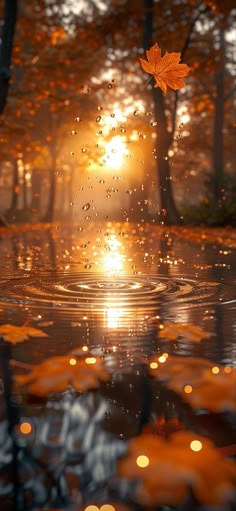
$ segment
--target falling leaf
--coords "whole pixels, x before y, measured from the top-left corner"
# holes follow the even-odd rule
[[[215,413],[227,411],[236,411],[235,387],[236,369],[217,364],[211,361],[199,358],[191,358],[179,356],[167,356],[154,356],[149,362],[149,374],[166,385],[166,386],[180,395],[184,401],[189,403],[192,408],[197,409],[201,408]]]
[[[187,339],[192,342],[198,342],[203,339],[211,337],[211,333],[204,331],[201,327],[191,324],[174,323],[172,324],[165,324],[160,326],[159,335],[160,338],[164,338],[170,340],[176,340],[181,337]]]
[[[138,482],[134,489],[134,500],[143,506],[154,507],[161,505],[168,505],[173,506],[183,503],[191,489],[194,496],[200,504],[226,506],[235,499],[235,492],[236,472],[234,463],[230,460],[225,460],[222,455],[210,440],[185,430],[175,433],[167,440],[151,434],[143,434],[130,441],[127,454],[118,464],[118,471],[120,476]]]
[[[15,375],[15,381],[17,385],[26,386],[29,394],[40,397],[45,397],[51,393],[57,393],[65,391],[70,385],[77,391],[86,391],[89,389],[96,389],[99,385],[99,381],[108,381],[109,375],[100,357],[92,357],[87,354],[82,357],[77,357],[74,353],[63,356],[59,356],[50,358],[37,365],[33,366],[29,373],[21,375]]]
[[[150,49],[146,51],[147,61],[141,58],[140,57],[140,62],[143,69],[146,73],[152,74],[156,82],[154,86],[155,88],[160,87],[165,94],[167,90],[167,86],[175,90],[179,89],[185,86],[185,82],[181,79],[186,76],[191,69],[185,64],[180,64],[181,53],[177,53],[173,52],[172,53],[166,52],[162,58],[161,54],[161,50],[156,42]]]
[[[9,342],[13,344],[16,344],[22,342],[26,340],[29,340],[30,337],[45,337],[49,336],[46,333],[39,329],[25,325],[19,326],[17,326],[9,324],[5,324],[0,326],[0,334],[4,339],[4,340]]]

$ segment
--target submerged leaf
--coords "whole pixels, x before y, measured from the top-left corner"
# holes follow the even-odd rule
[[[201,327],[190,324],[175,323],[171,324],[167,324],[161,325],[158,333],[159,337],[164,338],[170,340],[176,340],[181,337],[187,339],[192,342],[199,342],[204,339],[211,337],[211,333],[204,331]]]
[[[160,356],[154,356],[149,362],[149,374],[162,382],[170,389],[181,395],[182,399],[190,404],[192,408],[197,409],[202,408],[213,412],[236,411],[235,387],[236,369],[231,367],[221,365],[217,365],[210,361],[200,358],[191,358],[179,356],[169,356],[167,354]]]
[[[99,385],[99,381],[108,381],[109,375],[100,357],[94,357],[86,356],[79,358],[73,354],[69,354],[64,356],[52,357],[33,367],[29,373],[22,375],[15,375],[15,381],[17,385],[26,386],[29,394],[41,397],[46,397],[51,393],[57,393],[65,391],[70,385],[77,391],[86,391],[89,389],[96,389]]]
[[[17,326],[9,324],[5,324],[0,326],[0,334],[4,339],[4,340],[9,342],[13,344],[16,344],[22,342],[26,340],[29,340],[30,337],[47,337],[48,335],[44,332],[41,330],[27,325]]]
[[[143,506],[154,507],[161,505],[168,505],[173,506],[183,503],[189,494],[190,488],[199,503],[209,505],[227,506],[235,497],[236,468],[233,462],[225,459],[210,440],[187,431],[180,431],[175,433],[167,440],[151,434],[143,434],[130,441],[127,455],[119,461],[118,466],[119,476],[139,482],[134,491],[134,499]]]

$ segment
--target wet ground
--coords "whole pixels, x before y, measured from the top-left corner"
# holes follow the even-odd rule
[[[49,357],[64,355],[78,348],[87,349],[92,357],[102,357],[112,380],[102,385],[99,392],[83,395],[79,398],[72,393],[66,393],[61,401],[54,396],[46,405],[32,400],[28,402],[21,394],[21,389],[16,390],[18,422],[28,421],[35,432],[46,426],[44,444],[39,432],[28,441],[34,455],[34,468],[24,466],[24,481],[31,481],[37,473],[39,488],[31,486],[26,497],[26,489],[20,491],[8,475],[5,494],[0,483],[0,496],[6,509],[40,509],[73,504],[84,510],[85,503],[107,503],[110,490],[107,486],[117,459],[124,451],[127,440],[138,434],[144,425],[156,417],[163,421],[173,419],[184,421],[188,429],[208,436],[219,447],[235,443],[233,414],[206,414],[202,420],[200,409],[196,412],[185,406],[176,394],[161,387],[150,391],[142,366],[155,353],[201,358],[230,367],[235,366],[235,331],[236,303],[235,282],[236,278],[235,233],[229,230],[177,229],[146,225],[82,223],[72,227],[55,226],[14,229],[0,232],[0,324],[29,325],[43,330],[49,337],[33,338],[20,344],[11,344],[9,358],[22,364],[38,364]],[[97,444],[110,446],[111,459],[103,449],[96,454],[85,475],[81,467],[79,450],[74,449],[73,466],[78,468],[73,473],[73,484],[68,476],[62,485],[62,473],[67,463],[65,455],[69,433],[63,421],[68,419],[69,402],[72,423],[85,432],[98,413],[99,430],[90,430]],[[198,325],[209,335],[200,342],[191,342],[183,336],[171,341],[159,335],[164,324]],[[55,454],[51,445],[58,435],[60,447],[56,455],[56,467],[61,466],[60,474],[51,479],[55,467],[48,472],[48,466],[55,463]],[[7,414],[2,390],[1,414],[3,439],[6,432]],[[0,460],[2,471],[7,463],[3,442]],[[100,463],[100,476],[92,470],[92,464]],[[118,488],[119,497],[125,493],[124,488]],[[12,497],[13,486],[18,496]],[[53,494],[48,491],[48,487],[54,487]],[[83,418],[83,411],[87,410],[87,416]]]

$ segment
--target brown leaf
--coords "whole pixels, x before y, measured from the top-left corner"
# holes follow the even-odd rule
[[[19,326],[17,326],[9,324],[5,324],[0,326],[0,334],[4,339],[4,340],[9,342],[13,344],[16,344],[22,342],[26,340],[29,340],[30,337],[49,337],[46,333],[39,329],[25,325]]]
[[[156,82],[154,87],[160,87],[165,94],[167,90],[167,86],[175,90],[179,89],[185,86],[185,82],[181,79],[186,76],[191,69],[185,64],[180,64],[181,53],[177,53],[173,52],[172,53],[166,52],[162,58],[161,55],[161,50],[156,42],[150,49],[146,51],[147,61],[141,58],[140,57],[140,62],[143,70],[150,74],[152,74]]]
[[[15,375],[15,381],[17,385],[23,386],[27,386],[27,390],[30,395],[41,397],[46,397],[48,394],[62,392],[71,385],[76,391],[86,391],[89,389],[96,389],[99,385],[99,381],[108,381],[109,375],[100,357],[91,357],[87,355],[82,358],[77,357],[73,354],[69,354],[64,356],[59,356],[50,358],[35,366],[31,370],[28,374],[20,375]]]
[[[164,338],[170,340],[176,340],[181,337],[187,339],[192,342],[199,342],[203,339],[211,337],[211,333],[204,331],[201,327],[190,324],[174,323],[172,324],[168,324],[160,325],[158,335],[159,333],[159,337]]]
[[[236,472],[234,463],[225,459],[210,440],[185,430],[175,433],[167,440],[151,434],[143,434],[130,441],[127,455],[119,461],[118,466],[119,475],[128,479],[140,481],[134,491],[134,498],[139,504],[150,507],[165,505],[174,506],[182,503],[188,495],[190,488],[200,504],[227,506],[235,496],[235,488]]]

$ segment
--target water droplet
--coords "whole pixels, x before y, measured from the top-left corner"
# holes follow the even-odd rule
[[[75,203],[74,202],[70,202],[70,206],[73,206]]]
[[[115,116],[114,112],[113,114],[112,112],[111,117],[114,118]]]
[[[100,130],[96,133],[100,135],[102,134],[102,130]]]
[[[99,123],[101,120],[101,116],[97,116],[96,118],[96,122]]]
[[[110,82],[107,86],[108,89],[111,89],[112,88],[112,84]]]
[[[80,122],[81,120],[81,118],[80,117],[76,117],[75,120],[76,122]]]
[[[82,209],[85,211],[89,210],[91,206],[90,203],[87,203],[83,205]]]
[[[126,131],[125,127],[124,126],[120,126],[120,131],[121,133],[125,133]]]
[[[157,121],[151,121],[150,124],[150,126],[155,127],[153,126],[157,126],[158,122],[157,124]]]
[[[70,151],[69,154],[70,156],[74,156],[75,153],[72,151]]]
[[[87,215],[85,218],[85,220],[91,220],[91,216]]]
[[[72,130],[71,133],[72,135],[76,135],[78,133],[74,130]]]
[[[81,151],[82,153],[86,153],[87,152],[87,148],[82,148]]]
[[[78,227],[78,231],[81,232],[83,231],[83,227]]]
[[[130,189],[125,192],[128,194],[132,194],[133,192],[134,191]]]
[[[100,111],[104,109],[103,108],[102,106],[98,106],[97,109],[98,110]]]
[[[135,110],[133,113],[134,116],[136,116],[140,115],[140,111],[139,110]]]
[[[105,180],[104,179],[100,179],[99,182],[101,184],[105,183]]]
[[[167,161],[168,160],[168,156],[163,157],[164,160]]]

